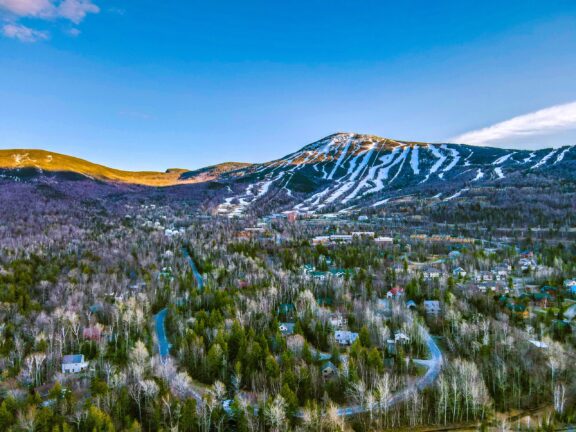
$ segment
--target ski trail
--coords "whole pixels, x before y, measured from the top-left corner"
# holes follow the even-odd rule
[[[472,181],[477,181],[484,177],[484,174],[481,169],[478,169],[476,176]]]
[[[536,155],[534,152],[531,152],[527,158],[523,159],[522,163],[525,164],[531,161]]]
[[[401,162],[399,167],[398,170],[394,176],[389,182],[390,185],[398,176],[401,172],[403,168],[403,166],[407,158],[407,155],[409,151],[409,147],[407,147],[407,149],[408,151],[403,152],[403,156],[401,156],[402,162]]]
[[[459,153],[456,149],[445,146],[447,145],[442,145],[442,149],[447,150],[451,153],[452,158],[453,158],[449,165],[448,165],[441,171],[446,172],[447,172],[451,170],[458,162],[460,158],[460,154]]]
[[[354,181],[366,167],[368,163],[374,152],[375,146],[375,144],[371,144],[370,149],[365,152],[366,153],[364,157],[358,167],[349,178],[348,180],[350,181]]]
[[[412,152],[410,162],[413,172],[415,175],[419,175],[420,172],[419,167],[419,161],[418,157],[419,147],[420,146],[416,145],[412,148]]]
[[[334,175],[348,154],[348,150],[352,142],[353,138],[352,134],[349,139],[347,141],[335,165],[330,173],[327,178],[328,180],[332,180]]]
[[[427,181],[431,175],[435,173],[440,167],[443,164],[447,157],[440,152],[435,146],[430,144],[429,146],[428,144],[428,149],[430,150],[434,157],[438,159],[430,169],[430,170],[426,177],[421,183],[423,183]]]
[[[495,160],[492,164],[493,165],[501,165],[513,155],[517,152],[513,152],[508,154],[507,154]]]
[[[470,189],[468,188],[464,188],[462,189],[451,196],[447,197],[444,201],[448,201],[456,198],[460,196],[461,196],[462,193],[467,191]]]
[[[475,153],[471,150],[468,151],[470,151],[469,155],[465,158],[465,161],[464,166],[469,166],[472,164],[469,161],[469,160],[472,156]]]
[[[547,163],[548,160],[555,154],[557,150],[552,150],[551,152],[547,154],[537,163],[531,167],[531,169],[535,169]]]
[[[369,181],[373,181],[375,175],[378,169],[384,165],[384,163],[378,164],[380,165],[375,165],[377,160],[382,160],[382,158],[379,159],[380,152],[383,147],[380,147],[372,165],[368,170],[368,175],[364,176],[352,193],[343,200],[343,203],[345,203],[352,199],[356,197],[359,192],[365,187]]]
[[[392,198],[388,198],[378,201],[371,205],[371,207],[376,207],[387,203]]]
[[[380,158],[383,163],[381,168],[380,168],[376,177],[374,180],[375,186],[367,191],[363,193],[363,196],[371,193],[377,192],[384,189],[384,185],[383,181],[388,179],[388,175],[391,168],[401,162],[407,155],[409,151],[409,147],[405,147],[401,155],[396,159],[394,159],[397,154],[400,150],[400,147],[395,147],[391,153]]]
[[[562,161],[564,158],[564,157],[566,154],[573,146],[569,146],[560,153],[556,159],[557,160],[553,163],[555,164]]]

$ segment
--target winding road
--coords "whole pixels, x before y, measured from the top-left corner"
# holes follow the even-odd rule
[[[168,357],[171,345],[166,335],[165,321],[168,310],[165,308],[158,312],[154,317],[155,322],[155,326],[158,342],[159,353],[163,361]],[[182,251],[191,268],[199,289],[203,289],[204,285],[204,281],[202,276],[199,272],[193,260],[186,249],[187,248],[182,247]]]
[[[361,404],[344,406],[338,408],[338,416],[345,417],[360,414],[372,411],[386,410],[397,404],[408,400],[413,392],[417,391],[421,391],[433,385],[440,374],[443,362],[443,356],[441,351],[436,342],[424,326],[419,325],[429,351],[431,359],[415,359],[414,362],[427,368],[426,373],[415,381],[406,387],[392,395],[390,399],[383,405],[377,403],[371,406],[359,405]],[[169,351],[171,346],[166,336],[165,321],[167,309],[162,309],[155,317],[155,325],[158,341],[160,357],[164,360],[170,355]],[[186,249],[182,248],[184,255],[191,267],[199,288],[204,288],[204,281],[201,274],[199,273],[193,260]],[[197,402],[201,403],[202,399],[199,392],[193,389],[193,395]],[[304,410],[300,409],[295,415],[299,418],[304,418]],[[316,352],[325,357],[327,353]]]
[[[427,368],[426,373],[412,384],[395,393],[384,406],[377,404],[370,407],[358,404],[340,407],[338,410],[338,416],[345,417],[360,414],[372,411],[386,410],[397,404],[408,400],[414,391],[422,391],[434,384],[441,371],[443,360],[443,356],[441,351],[436,342],[424,326],[420,326],[430,353],[432,358],[424,360],[416,359],[413,361]],[[301,410],[295,415],[301,419],[304,415],[304,411]]]

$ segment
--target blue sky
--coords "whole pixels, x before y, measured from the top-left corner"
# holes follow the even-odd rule
[[[576,35],[576,4],[573,0],[437,1],[291,0],[287,2],[268,1],[34,0],[0,0],[0,148],[41,148],[78,156],[118,168],[163,170],[169,167],[195,168],[224,161],[262,161],[278,158],[335,131],[352,131],[402,139],[440,142],[466,138],[470,143],[529,148],[576,143]],[[542,114],[529,114],[559,106]]]

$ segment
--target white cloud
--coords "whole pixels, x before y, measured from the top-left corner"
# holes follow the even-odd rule
[[[2,33],[6,36],[27,42],[32,42],[43,39],[47,39],[49,33],[38,31],[18,23],[18,19],[23,18],[30,18],[48,20],[64,19],[69,21],[76,25],[82,22],[88,14],[96,14],[100,12],[100,8],[90,0],[0,0],[0,13],[4,11],[4,19],[8,23],[4,25]],[[80,32],[73,32],[69,35],[77,36]]]
[[[24,42],[30,43],[42,40],[45,40],[49,38],[49,33],[32,29],[20,24],[7,24],[2,27],[2,34],[6,37],[19,40],[19,41]]]
[[[17,16],[28,17],[46,17],[53,16],[55,12],[55,7],[52,0],[0,0],[0,8],[1,8]]]
[[[58,7],[58,12],[59,16],[68,19],[74,23],[78,24],[84,19],[87,14],[92,13],[99,13],[100,10],[98,6],[91,2],[91,0],[63,0]]]
[[[76,28],[72,28],[66,31],[66,33],[72,37],[78,37],[81,33],[82,32],[78,29]]]
[[[482,145],[509,140],[517,140],[523,137],[528,137],[539,136],[556,133],[572,129],[576,129],[576,102],[554,106],[516,117],[479,130],[469,132],[452,138],[451,142],[461,143],[475,145]]]

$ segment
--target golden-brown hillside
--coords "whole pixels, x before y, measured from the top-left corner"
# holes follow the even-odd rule
[[[191,171],[184,169],[170,169],[165,172],[141,171],[136,172],[114,169],[78,158],[48,151],[40,150],[12,149],[14,150],[0,150],[0,169],[38,168],[45,171],[58,172],[75,172],[95,179],[150,186],[171,186],[181,184],[187,184],[213,180],[223,173],[244,167],[250,164],[232,162],[220,164],[195,171]]]

